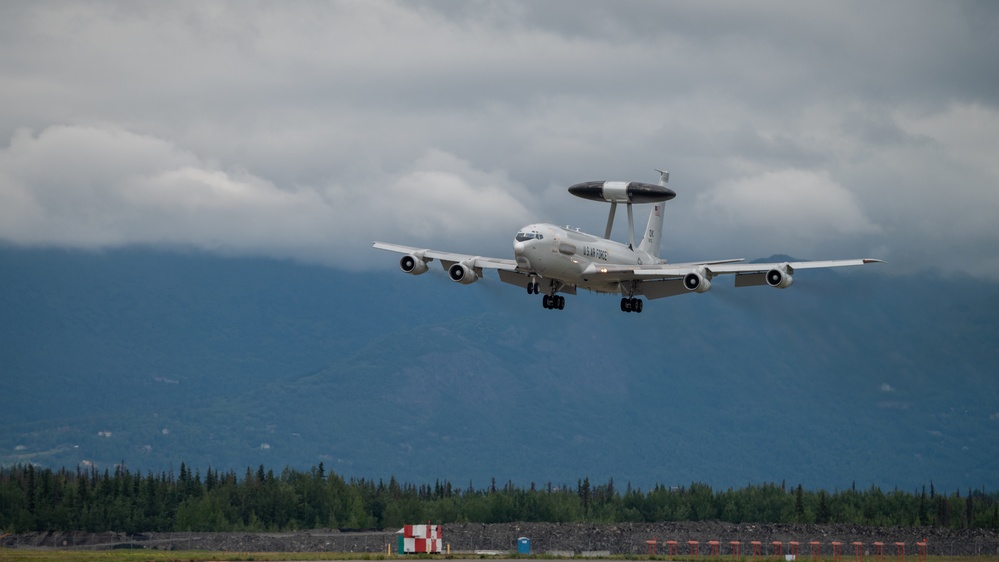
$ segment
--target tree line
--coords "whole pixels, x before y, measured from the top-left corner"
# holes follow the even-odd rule
[[[587,477],[572,484],[519,487],[510,482],[498,487],[494,479],[486,488],[460,487],[446,481],[420,485],[390,481],[347,478],[325,470],[323,464],[306,471],[287,468],[277,474],[261,466],[242,475],[208,469],[204,476],[181,463],[179,473],[140,474],[119,466],[112,471],[95,469],[55,470],[27,465],[0,468],[0,532],[75,530],[94,532],[233,531],[278,531],[314,528],[381,529],[428,521],[445,524],[455,522],[637,522],[718,520],[735,523],[843,523],[883,526],[999,527],[999,493],[973,490],[938,493],[932,484],[912,493],[896,489],[886,492],[877,487],[829,492],[773,483],[718,490],[700,482],[681,487],[657,486],[646,492],[628,485],[622,490],[612,480],[594,485]]]

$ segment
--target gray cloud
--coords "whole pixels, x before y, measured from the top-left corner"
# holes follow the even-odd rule
[[[265,253],[333,263],[370,243],[369,234],[397,230],[421,241],[455,240],[477,227],[485,232],[515,228],[529,212],[523,203],[532,197],[501,174],[488,174],[449,154],[430,150],[405,173],[371,178],[363,185],[298,186],[286,189],[242,169],[225,170],[167,142],[114,128],[53,126],[34,136],[28,129],[17,132],[1,162],[0,190],[6,203],[0,212],[0,237],[22,244],[65,244],[89,248],[136,243],[186,244],[231,253]],[[61,164],[57,170],[49,168],[54,161]]]
[[[788,253],[804,258],[884,257],[894,272],[933,267],[999,278],[999,166],[999,116],[998,9],[986,2],[785,3],[617,2],[354,2],[286,4],[59,2],[0,5],[0,156],[0,239],[18,243],[96,247],[137,242],[183,244],[362,267],[381,262],[366,246],[375,238],[472,253],[509,254],[509,238],[519,225],[538,220],[575,224],[599,233],[607,208],[570,198],[567,185],[589,179],[655,180],[653,167],[668,166],[679,195],[667,210],[669,257],[710,258]]]

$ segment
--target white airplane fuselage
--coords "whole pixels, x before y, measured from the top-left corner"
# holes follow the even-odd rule
[[[561,227],[550,224],[530,224],[520,230],[512,245],[518,269],[537,275],[540,279],[557,279],[593,291],[607,293],[621,293],[620,282],[601,282],[591,278],[604,265],[645,265],[666,263],[658,257],[637,249],[633,250],[627,245],[586,233],[571,227]]]

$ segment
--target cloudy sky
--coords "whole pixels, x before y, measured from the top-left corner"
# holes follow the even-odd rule
[[[655,167],[667,167],[678,197],[668,205],[664,255],[672,259],[757,258],[780,252],[804,259],[876,257],[890,261],[884,271],[905,272],[930,268],[999,280],[999,4],[990,1],[772,2],[397,2],[364,0],[355,2],[5,2],[0,5],[0,240],[17,244],[103,248],[139,243],[203,248],[224,255],[267,255],[356,268],[394,267],[395,259],[369,248],[375,239],[506,258],[515,229],[534,220],[567,224],[602,233],[607,207],[569,196],[568,185],[597,178],[656,182]],[[620,219],[614,235],[627,238]]]

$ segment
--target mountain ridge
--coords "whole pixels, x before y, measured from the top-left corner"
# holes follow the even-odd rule
[[[713,287],[709,293],[651,301],[641,315],[620,314],[614,298],[583,293],[554,313],[492,277],[469,287],[457,287],[438,274],[411,277],[392,272],[351,273],[290,262],[133,248],[98,253],[0,247],[3,379],[8,389],[0,416],[0,464],[35,462],[52,466],[119,463],[156,471],[180,465],[242,470],[255,465],[306,467],[320,463],[348,475],[421,481],[571,481],[584,476],[645,486],[703,481],[718,486],[782,480],[832,488],[860,485],[996,487],[999,386],[996,381],[999,286],[985,281],[944,279],[931,275],[892,277],[873,271],[804,271],[790,289]]]

